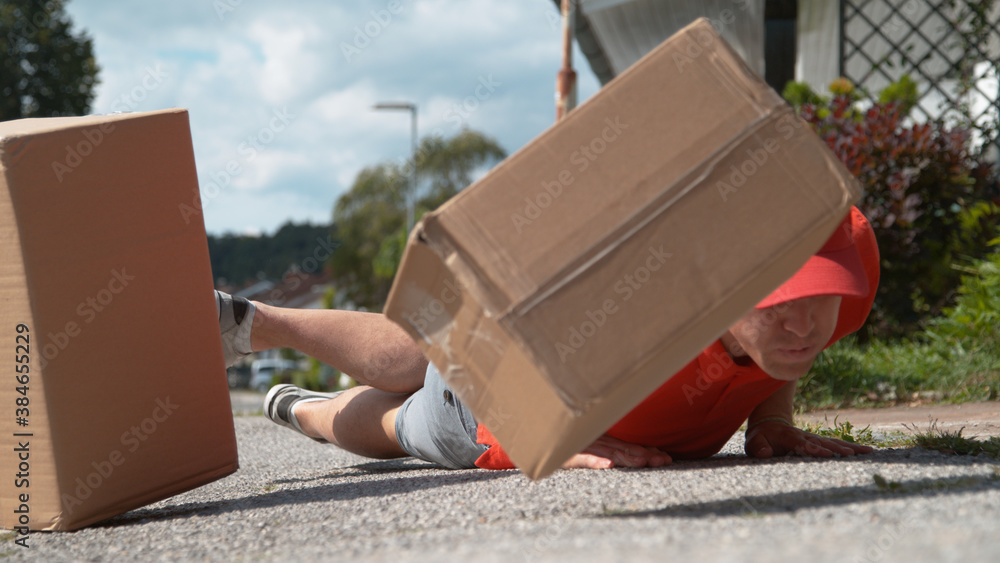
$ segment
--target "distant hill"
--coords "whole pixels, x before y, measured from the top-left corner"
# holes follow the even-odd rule
[[[331,239],[331,225],[294,224],[290,222],[281,226],[274,235],[253,236],[228,234],[220,236],[208,235],[208,244],[213,275],[217,286],[222,285],[241,287],[259,279],[280,279],[293,265],[305,273],[314,273],[322,270],[335,244]]]

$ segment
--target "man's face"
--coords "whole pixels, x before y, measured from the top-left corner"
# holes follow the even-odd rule
[[[773,378],[788,381],[796,380],[808,372],[817,356],[832,336],[837,323],[841,296],[819,296],[785,302],[766,309],[755,309],[735,323],[722,338],[723,344],[734,359],[748,356],[764,371]]]

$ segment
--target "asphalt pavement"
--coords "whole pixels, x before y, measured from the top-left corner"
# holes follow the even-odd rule
[[[241,469],[232,476],[83,530],[65,533],[31,533],[27,550],[6,539],[0,548],[13,561],[492,561],[873,561],[1000,561],[1000,461],[950,455],[917,449],[883,449],[866,456],[828,460],[791,457],[756,461],[742,455],[742,437],[738,435],[715,458],[652,470],[561,471],[539,482],[531,482],[515,471],[447,471],[417,460],[374,461],[354,456],[333,446],[319,444],[263,419],[247,394],[246,407],[234,396]]]

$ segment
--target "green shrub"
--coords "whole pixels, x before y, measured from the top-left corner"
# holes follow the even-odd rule
[[[1000,342],[1000,251],[994,251],[982,260],[974,260],[968,265],[955,268],[963,273],[954,306],[944,309],[944,316],[930,321],[926,334],[930,340],[937,342],[957,341],[973,349],[989,348],[996,349]]]
[[[825,105],[829,100],[818,94],[805,82],[789,81],[785,86],[782,92],[782,97],[791,105],[797,109],[807,104],[819,106]]]
[[[874,340],[863,346],[853,337],[846,338],[820,354],[809,373],[799,383],[799,407],[805,409],[834,408],[854,406],[870,406],[942,399],[954,402],[1000,399],[1000,251],[994,251],[982,260],[972,260],[964,268],[955,305],[944,310],[942,315],[929,321],[927,329],[910,337],[889,342]]]
[[[883,104],[890,104],[894,103],[898,104],[903,114],[908,115],[913,107],[917,104],[919,97],[918,89],[916,83],[912,80],[908,74],[904,74],[898,81],[887,86],[879,95],[879,102]]]

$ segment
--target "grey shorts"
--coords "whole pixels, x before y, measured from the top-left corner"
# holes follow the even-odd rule
[[[446,385],[437,369],[429,362],[425,377],[424,386],[409,397],[399,409],[395,423],[397,441],[405,452],[414,457],[453,469],[474,468],[476,459],[489,448],[477,443],[477,424],[471,412]]]

